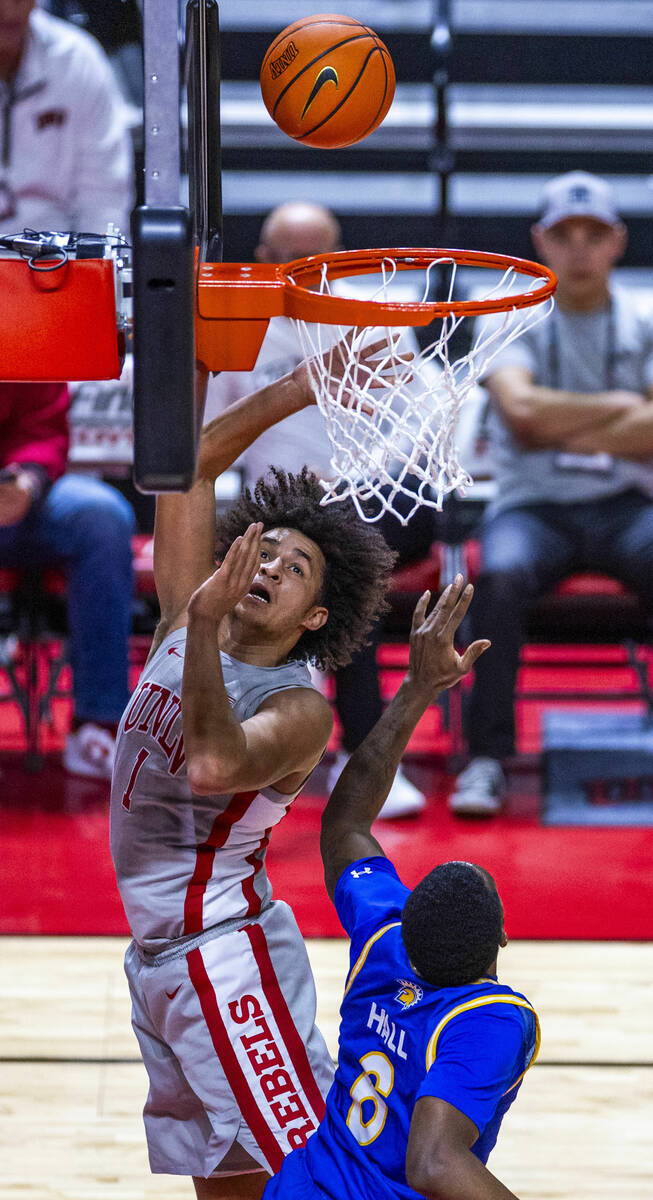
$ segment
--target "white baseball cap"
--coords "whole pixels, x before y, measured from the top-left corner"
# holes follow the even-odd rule
[[[587,217],[611,226],[620,225],[620,218],[618,213],[612,188],[602,178],[583,171],[573,171],[553,179],[547,184],[543,195],[542,214],[537,223],[543,228],[547,229],[571,217]]]

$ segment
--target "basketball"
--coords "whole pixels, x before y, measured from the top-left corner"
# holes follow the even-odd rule
[[[265,54],[260,73],[262,97],[268,111],[278,126],[293,139],[314,147],[337,148],[348,146],[363,139],[379,126],[390,108],[395,91],[395,71],[388,49],[374,31],[351,17],[333,14],[317,14],[296,21],[285,28],[274,40]]]

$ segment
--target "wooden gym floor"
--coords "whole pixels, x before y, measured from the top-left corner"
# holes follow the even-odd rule
[[[149,1176],[140,1114],[147,1083],[129,1021],[129,1007],[121,963],[126,942],[120,938],[3,937],[0,941],[3,967],[0,978],[0,1200],[191,1200],[192,1188],[183,1178]],[[650,981],[653,976],[653,943],[523,942],[512,943],[503,954],[501,977],[529,996],[540,1013],[544,1037],[539,1062],[526,1077],[520,1096],[507,1118],[489,1166],[523,1200],[649,1200],[653,1190],[653,1156],[650,1133],[653,1110],[653,1024],[651,1020]],[[335,1055],[338,1007],[346,966],[347,943],[339,939],[309,942],[309,950],[317,980],[320,1024]]]

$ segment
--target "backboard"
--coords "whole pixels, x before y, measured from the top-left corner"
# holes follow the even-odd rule
[[[195,362],[195,293],[197,263],[220,261],[222,253],[222,227],[219,94],[220,78],[218,0],[143,0],[144,82],[144,204],[135,209],[132,220],[133,267],[134,405],[134,481],[141,491],[187,490],[192,484],[205,395],[206,371]],[[188,112],[186,130],[182,126],[181,113]]]

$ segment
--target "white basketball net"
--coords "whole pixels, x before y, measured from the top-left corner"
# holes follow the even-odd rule
[[[466,317],[451,314],[438,321],[439,336],[408,362],[399,329],[352,328],[294,320],[304,353],[308,359],[317,399],[332,447],[332,479],[322,482],[325,492],[322,505],[350,497],[363,521],[375,521],[386,511],[391,512],[405,525],[421,504],[441,510],[445,496],[457,489],[462,493],[473,481],[459,462],[455,437],[458,417],[465,400],[496,354],[552,311],[552,299],[533,307],[508,310],[480,320],[471,350],[455,360],[448,357],[452,336]],[[474,299],[504,298],[540,288],[544,280],[533,279],[525,286],[523,275],[510,266],[492,288]],[[423,273],[423,302],[429,298],[431,272],[436,268],[449,270],[448,301],[453,300],[457,263],[448,257],[434,259]],[[394,298],[389,288],[397,272],[396,260],[386,256],[380,266],[381,284],[368,299],[388,301]],[[361,360],[365,347],[385,336],[386,347],[371,366]],[[325,263],[319,291],[343,296],[342,290],[333,288]]]

